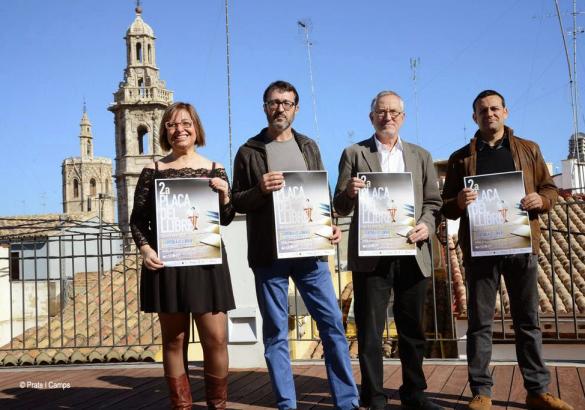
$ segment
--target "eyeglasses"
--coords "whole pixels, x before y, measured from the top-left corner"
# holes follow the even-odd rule
[[[192,128],[193,124],[191,121],[187,120],[182,120],[179,122],[165,122],[165,128],[170,131],[174,131],[180,124],[183,129],[185,129]]]
[[[379,118],[383,118],[386,114],[390,115],[391,119],[395,119],[402,114],[404,113],[402,112],[392,110],[384,109],[375,109],[374,112]]]
[[[271,110],[275,110],[279,105],[283,106],[284,110],[288,111],[292,109],[296,104],[294,102],[286,100],[281,101],[279,100],[272,100],[265,102],[264,105],[265,106]]]

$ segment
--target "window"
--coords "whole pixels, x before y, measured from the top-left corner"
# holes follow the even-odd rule
[[[136,46],[136,58],[141,64],[143,61],[142,49],[142,45],[141,43],[137,43]]]
[[[88,141],[87,146],[87,156],[90,157],[91,155],[91,141]]]
[[[139,154],[148,154],[149,152],[149,138],[148,131],[146,127],[141,125],[142,126],[139,126],[137,131],[138,135],[137,134],[139,149]]]
[[[138,81],[139,92],[140,96],[144,97],[145,95],[144,79],[143,78],[139,78]]]
[[[20,280],[20,261],[19,252],[10,252],[10,276],[11,280]]]
[[[89,197],[87,199],[87,211],[91,211],[92,209],[92,199],[93,198]]]
[[[79,181],[76,179],[74,179],[73,182],[73,194],[74,198],[78,198],[79,196]]]
[[[119,135],[120,141],[120,145],[121,155],[126,155],[126,131],[124,126],[122,126],[120,130],[120,137]]]
[[[95,197],[96,195],[96,180],[92,178],[90,181],[90,195],[91,197]]]
[[[152,59],[151,46],[149,43],[147,49],[148,55],[147,53],[148,62],[151,63],[152,63]]]

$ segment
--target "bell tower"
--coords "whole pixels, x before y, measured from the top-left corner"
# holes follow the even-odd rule
[[[87,113],[86,106],[84,101],[83,112],[80,122],[80,156],[67,158],[62,162],[62,180],[63,212],[67,214],[81,214],[87,216],[98,216],[105,222],[114,223],[114,197],[112,193],[112,163],[109,158],[101,157],[94,157],[93,146],[92,126]]]
[[[156,61],[155,37],[152,28],[142,20],[142,9],[138,0],[135,19],[126,32],[126,66],[123,79],[114,95],[114,102],[107,109],[114,114],[116,155],[115,162],[115,173],[118,213],[118,222],[123,231],[127,231],[133,204],[134,192],[140,172],[145,165],[161,158],[165,154],[158,141],[159,127],[164,111],[173,101],[173,93],[167,89],[164,81],[160,79]]]

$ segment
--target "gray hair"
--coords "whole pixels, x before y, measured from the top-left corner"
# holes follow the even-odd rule
[[[371,103],[371,112],[373,112],[374,108],[377,103],[379,99],[385,96],[390,95],[398,97],[400,101],[400,108],[404,113],[404,109],[405,105],[403,100],[400,95],[393,91],[387,90],[378,93],[373,99]]]

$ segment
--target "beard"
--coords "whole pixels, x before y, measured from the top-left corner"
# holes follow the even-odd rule
[[[292,124],[292,120],[294,117],[290,119],[286,117],[284,113],[280,114],[276,114],[272,115],[267,114],[267,119],[270,127],[280,132],[281,132],[289,128]]]

